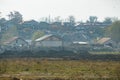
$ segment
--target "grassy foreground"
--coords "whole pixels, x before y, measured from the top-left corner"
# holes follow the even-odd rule
[[[97,54],[95,55],[99,54],[97,55],[104,54],[108,54],[119,55],[120,53],[120,52],[104,52],[106,51],[100,52],[102,51],[98,52],[96,51],[94,52],[90,52],[90,54]]]
[[[1,59],[0,62],[0,80],[33,80],[120,80],[120,61],[90,61],[66,60],[53,60],[43,59],[45,60],[37,59],[29,59],[26,58],[22,59]]]

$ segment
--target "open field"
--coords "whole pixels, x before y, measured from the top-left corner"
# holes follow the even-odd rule
[[[120,61],[93,61],[75,60],[60,60],[56,59],[52,60],[44,59],[23,58],[20,58],[16,59],[1,59],[0,62],[0,80],[19,80],[19,79],[23,80],[120,80]],[[16,78],[20,78],[18,79]]]
[[[108,54],[119,55],[120,53],[120,52],[103,52],[105,51],[101,52],[102,51],[98,52],[89,52],[92,54],[99,54],[97,55],[102,54]]]

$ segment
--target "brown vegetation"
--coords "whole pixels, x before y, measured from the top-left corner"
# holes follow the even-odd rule
[[[120,71],[119,66],[120,68],[120,62],[118,61],[85,61],[63,60],[57,60],[57,61],[45,59],[35,59],[31,58],[31,59],[26,58],[20,59],[1,59],[0,62],[0,80],[33,80],[114,80],[119,80],[120,78]]]

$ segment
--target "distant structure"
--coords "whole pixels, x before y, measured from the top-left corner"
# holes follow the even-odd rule
[[[99,39],[96,44],[106,47],[115,47],[116,44],[111,38],[107,37],[102,37],[104,38]]]
[[[48,35],[46,35],[39,38],[35,40],[35,46],[38,47],[48,47],[46,48],[55,47],[62,47],[63,45],[62,39],[60,37],[50,34]]]
[[[11,49],[16,50],[23,49],[27,49],[29,46],[27,42],[23,39],[19,37],[14,37],[9,39],[3,43],[6,47],[6,49]]]

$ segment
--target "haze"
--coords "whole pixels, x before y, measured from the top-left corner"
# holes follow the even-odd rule
[[[100,19],[98,20],[103,20],[105,16],[106,17],[116,17],[120,18],[120,0],[0,0],[0,12],[2,12],[2,16],[4,16],[4,17],[8,14],[9,14],[10,11],[19,11],[23,16],[25,21],[26,20],[32,19],[39,20],[40,20],[41,17],[48,17],[50,14],[51,18],[53,18],[59,16],[61,16],[61,18],[66,18],[71,15],[75,16],[76,20],[87,20],[89,16],[96,16]]]

